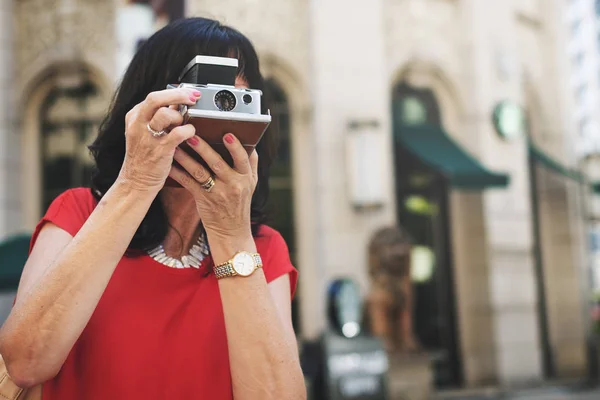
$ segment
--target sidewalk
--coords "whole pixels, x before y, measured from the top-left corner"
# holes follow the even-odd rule
[[[465,394],[455,393],[451,395],[439,395],[434,399],[439,400],[600,400],[600,388],[588,389],[556,388],[544,388],[540,389],[523,390],[511,392],[497,392],[493,393]]]
[[[575,392],[564,390],[550,390],[517,394],[510,396],[504,398],[509,400],[600,400],[600,390],[596,389],[597,390]]]

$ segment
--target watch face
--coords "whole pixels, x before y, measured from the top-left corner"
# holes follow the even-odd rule
[[[253,256],[250,253],[242,252],[235,255],[233,259],[233,268],[236,272],[238,274],[242,276],[249,276],[253,272],[255,268],[255,264]]]

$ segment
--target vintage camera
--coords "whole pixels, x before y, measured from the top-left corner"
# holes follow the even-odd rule
[[[261,100],[262,92],[258,90],[246,89],[238,89],[234,87],[228,87],[221,85],[196,85],[182,83],[180,87],[193,87],[201,90],[202,96],[198,101],[190,110],[210,110],[220,112],[228,112],[252,114],[261,114]]]
[[[221,140],[226,133],[232,133],[239,139],[249,154],[253,151],[271,122],[271,114],[261,114],[261,104],[262,92],[258,90],[234,87],[238,66],[238,59],[208,56],[196,56],[184,69],[179,78],[180,83],[178,87],[191,87],[201,92],[201,96],[195,105],[189,107],[184,105],[180,106],[180,111],[184,117],[184,123],[192,123],[196,129],[196,134],[208,142],[225,160],[231,164],[231,156]]]

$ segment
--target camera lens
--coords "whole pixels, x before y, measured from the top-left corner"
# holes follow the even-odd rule
[[[216,107],[221,111],[230,111],[234,109],[236,105],[236,99],[233,93],[227,90],[223,90],[216,93],[214,100]]]
[[[248,94],[246,94],[243,96],[243,100],[245,104],[250,104],[252,101],[252,96]]]

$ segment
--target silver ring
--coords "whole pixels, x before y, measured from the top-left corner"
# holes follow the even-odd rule
[[[156,138],[164,136],[168,134],[165,130],[157,131],[156,131],[150,127],[150,125],[148,122],[147,127],[148,131]]]
[[[212,178],[214,177],[210,177],[204,182],[199,184],[208,192],[210,192],[215,185],[215,180]]]

